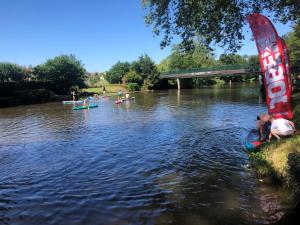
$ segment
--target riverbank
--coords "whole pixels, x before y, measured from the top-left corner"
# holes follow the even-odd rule
[[[300,123],[300,92],[293,95],[294,116],[294,120],[297,131],[297,133],[295,136],[270,143],[263,146],[259,152],[250,153],[251,164],[257,173],[260,178],[267,177],[271,178],[277,182],[281,182],[282,184],[293,188],[295,193],[295,210],[299,212],[300,188]]]
[[[116,96],[116,94],[120,89],[123,93],[128,92],[121,84],[110,84],[105,86],[105,96]],[[80,90],[83,93],[89,93],[94,94],[103,95],[103,87],[92,87],[88,88],[84,88]]]
[[[43,89],[32,89],[28,90],[19,90],[14,92],[11,96],[5,97],[0,97],[0,107],[8,107],[22,105],[38,104],[65,100],[69,98],[69,96],[67,95],[58,95],[53,92],[54,91]]]

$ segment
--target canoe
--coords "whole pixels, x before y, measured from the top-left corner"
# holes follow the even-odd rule
[[[83,100],[79,100],[77,101],[64,101],[61,103],[66,104],[82,104],[83,102]]]
[[[251,130],[247,136],[245,141],[244,142],[244,146],[246,149],[246,150],[250,151],[254,151],[258,149],[259,149],[259,147],[265,142],[259,141],[258,140],[258,136],[259,138],[258,131],[256,129],[252,129],[254,130]]]
[[[99,106],[96,104],[89,104],[91,105],[83,106],[76,106],[71,109],[75,110],[79,110],[86,109],[95,108]]]
[[[117,100],[116,99],[115,104],[120,104],[124,101],[122,100]]]

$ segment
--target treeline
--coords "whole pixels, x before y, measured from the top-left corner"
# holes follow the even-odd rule
[[[259,60],[257,56],[241,56],[237,54],[223,54],[216,60],[212,51],[198,44],[195,44],[195,48],[188,51],[182,51],[180,45],[175,45],[172,50],[171,54],[157,65],[154,62],[148,55],[141,55],[138,60],[131,62],[133,63],[125,62],[118,62],[112,66],[105,76],[106,80],[112,83],[126,83],[127,89],[131,90],[148,89],[157,89],[167,87],[166,82],[160,79],[160,74],[165,72],[183,70],[197,68],[203,68],[226,65],[248,65],[252,67],[259,67]],[[240,82],[247,81],[251,79],[256,79],[256,76],[249,76],[245,77],[239,76],[228,76],[218,78],[226,82],[230,80],[233,82]],[[194,78],[192,82],[194,87],[197,87],[216,83],[216,79],[200,78]]]
[[[212,67],[219,66],[226,66],[245,65],[250,67],[259,69],[260,67],[259,59],[257,55],[247,56],[248,55],[230,54],[221,54],[217,60],[213,51],[200,44],[194,43],[194,47],[187,50],[179,44],[173,47],[170,55],[164,59],[159,64],[155,64],[151,58],[147,55],[140,56],[138,60],[131,63],[129,62],[116,62],[106,74],[106,79],[111,83],[122,83],[126,82],[128,87],[135,87],[131,89],[154,89],[166,86],[165,83],[160,80],[160,74],[165,72]],[[293,31],[284,36],[284,38],[288,46],[290,55],[290,60],[294,74],[300,73],[299,64],[300,66],[300,24],[297,24],[293,27]],[[235,76],[231,75],[212,79],[204,78],[193,78],[192,83],[195,88],[200,86],[214,84],[218,81],[229,82],[245,82],[258,79],[257,75],[243,76]]]
[[[257,55],[251,56],[246,55],[242,56],[237,54],[222,54],[217,60],[214,55],[213,51],[205,47],[195,43],[194,48],[188,51],[183,51],[180,45],[175,45],[172,49],[171,54],[158,65],[159,71],[165,72],[170,71],[186,70],[188,69],[214,67],[225,66],[246,65],[255,68],[259,67],[259,60]],[[235,82],[241,82],[248,81],[252,79],[256,79],[256,76],[230,76],[220,77],[219,76],[218,80],[222,80],[226,82],[230,81]],[[195,87],[212,84],[216,83],[216,79],[202,78],[193,78],[193,84]]]
[[[0,79],[1,83],[12,81],[18,82],[24,80],[28,74],[29,73],[29,69],[25,67],[15,64],[12,63],[0,62]]]
[[[133,63],[125,62],[118,62],[112,66],[110,70],[106,74],[105,79],[111,83],[121,83],[126,84],[126,88],[130,91],[133,91],[142,89],[146,90],[153,89],[157,89],[162,87],[164,82],[160,79],[160,75],[157,67],[155,63],[149,56],[145,54],[140,56],[138,60],[131,62]]]
[[[293,70],[296,71],[299,75],[300,71],[299,67],[300,65],[300,21],[298,24],[294,25],[293,30],[294,31],[292,31],[283,37],[286,42],[287,46],[288,46],[289,50],[290,61],[292,62],[292,67],[296,69]]]
[[[83,86],[85,78],[86,71],[81,62],[73,55],[60,55],[41,64],[34,67],[26,67],[11,63],[6,63],[4,62],[0,63],[0,79],[2,83],[9,82],[32,81],[42,82],[47,83],[51,83],[54,88],[58,93],[62,94],[66,94],[72,88],[78,88]],[[50,85],[45,85],[48,87]]]

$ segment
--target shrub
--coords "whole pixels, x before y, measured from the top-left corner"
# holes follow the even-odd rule
[[[134,71],[129,71],[124,77],[125,81],[129,83],[133,83],[142,84],[143,81],[141,76]]]
[[[138,84],[136,83],[129,83],[127,84],[126,85],[126,90],[130,91],[131,92],[140,90],[140,88]]]

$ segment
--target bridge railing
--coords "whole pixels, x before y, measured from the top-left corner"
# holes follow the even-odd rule
[[[248,70],[252,72],[260,72],[260,67],[251,66],[247,64],[244,64],[240,65],[226,65],[220,66],[206,67],[198,68],[182,69],[169,71],[163,72],[162,71],[161,76],[168,76],[177,74],[194,73],[200,72],[217,71],[236,70],[245,69],[243,70]]]

